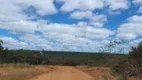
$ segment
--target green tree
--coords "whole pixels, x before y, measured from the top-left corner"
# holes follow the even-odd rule
[[[3,42],[4,41],[0,40],[0,63],[4,62],[3,61],[2,54],[3,56],[2,52],[3,54],[3,47],[2,46]]]
[[[137,60],[141,60],[142,58],[142,43],[141,41],[137,47],[132,47],[132,48],[129,54],[131,58],[133,58]]]
[[[3,52],[3,47],[2,46],[3,42],[4,41],[0,40],[0,54],[2,50]]]

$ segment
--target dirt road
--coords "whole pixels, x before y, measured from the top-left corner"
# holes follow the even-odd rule
[[[44,74],[38,76],[31,80],[96,80],[94,79],[93,78],[93,77],[77,69],[73,67],[61,66],[57,66],[52,68],[56,69],[55,70],[51,72]]]

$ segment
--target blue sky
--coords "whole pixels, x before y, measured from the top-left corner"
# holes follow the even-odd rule
[[[94,52],[98,52],[100,49],[100,47],[107,45],[110,41],[115,40],[122,40],[129,41],[129,44],[124,44],[118,45],[116,49],[112,51],[118,52],[120,48],[125,48],[124,52],[128,52],[129,51],[131,46],[136,46],[142,39],[142,0],[19,0],[5,0],[1,0],[0,3],[1,3],[0,8],[0,39],[4,41],[4,42],[3,46],[8,48],[11,49],[21,49],[40,50],[45,49],[43,50],[69,51],[73,51]]]

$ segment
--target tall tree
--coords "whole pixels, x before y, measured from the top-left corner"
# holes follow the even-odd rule
[[[2,42],[4,41],[0,40],[0,53],[3,49],[2,44],[4,43]]]

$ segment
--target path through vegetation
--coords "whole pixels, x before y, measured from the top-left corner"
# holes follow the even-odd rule
[[[93,77],[89,75],[88,74],[81,71],[73,67],[61,66],[57,66],[53,67],[55,70],[46,74],[43,74],[36,77],[31,80],[96,80],[94,79],[93,78]]]

